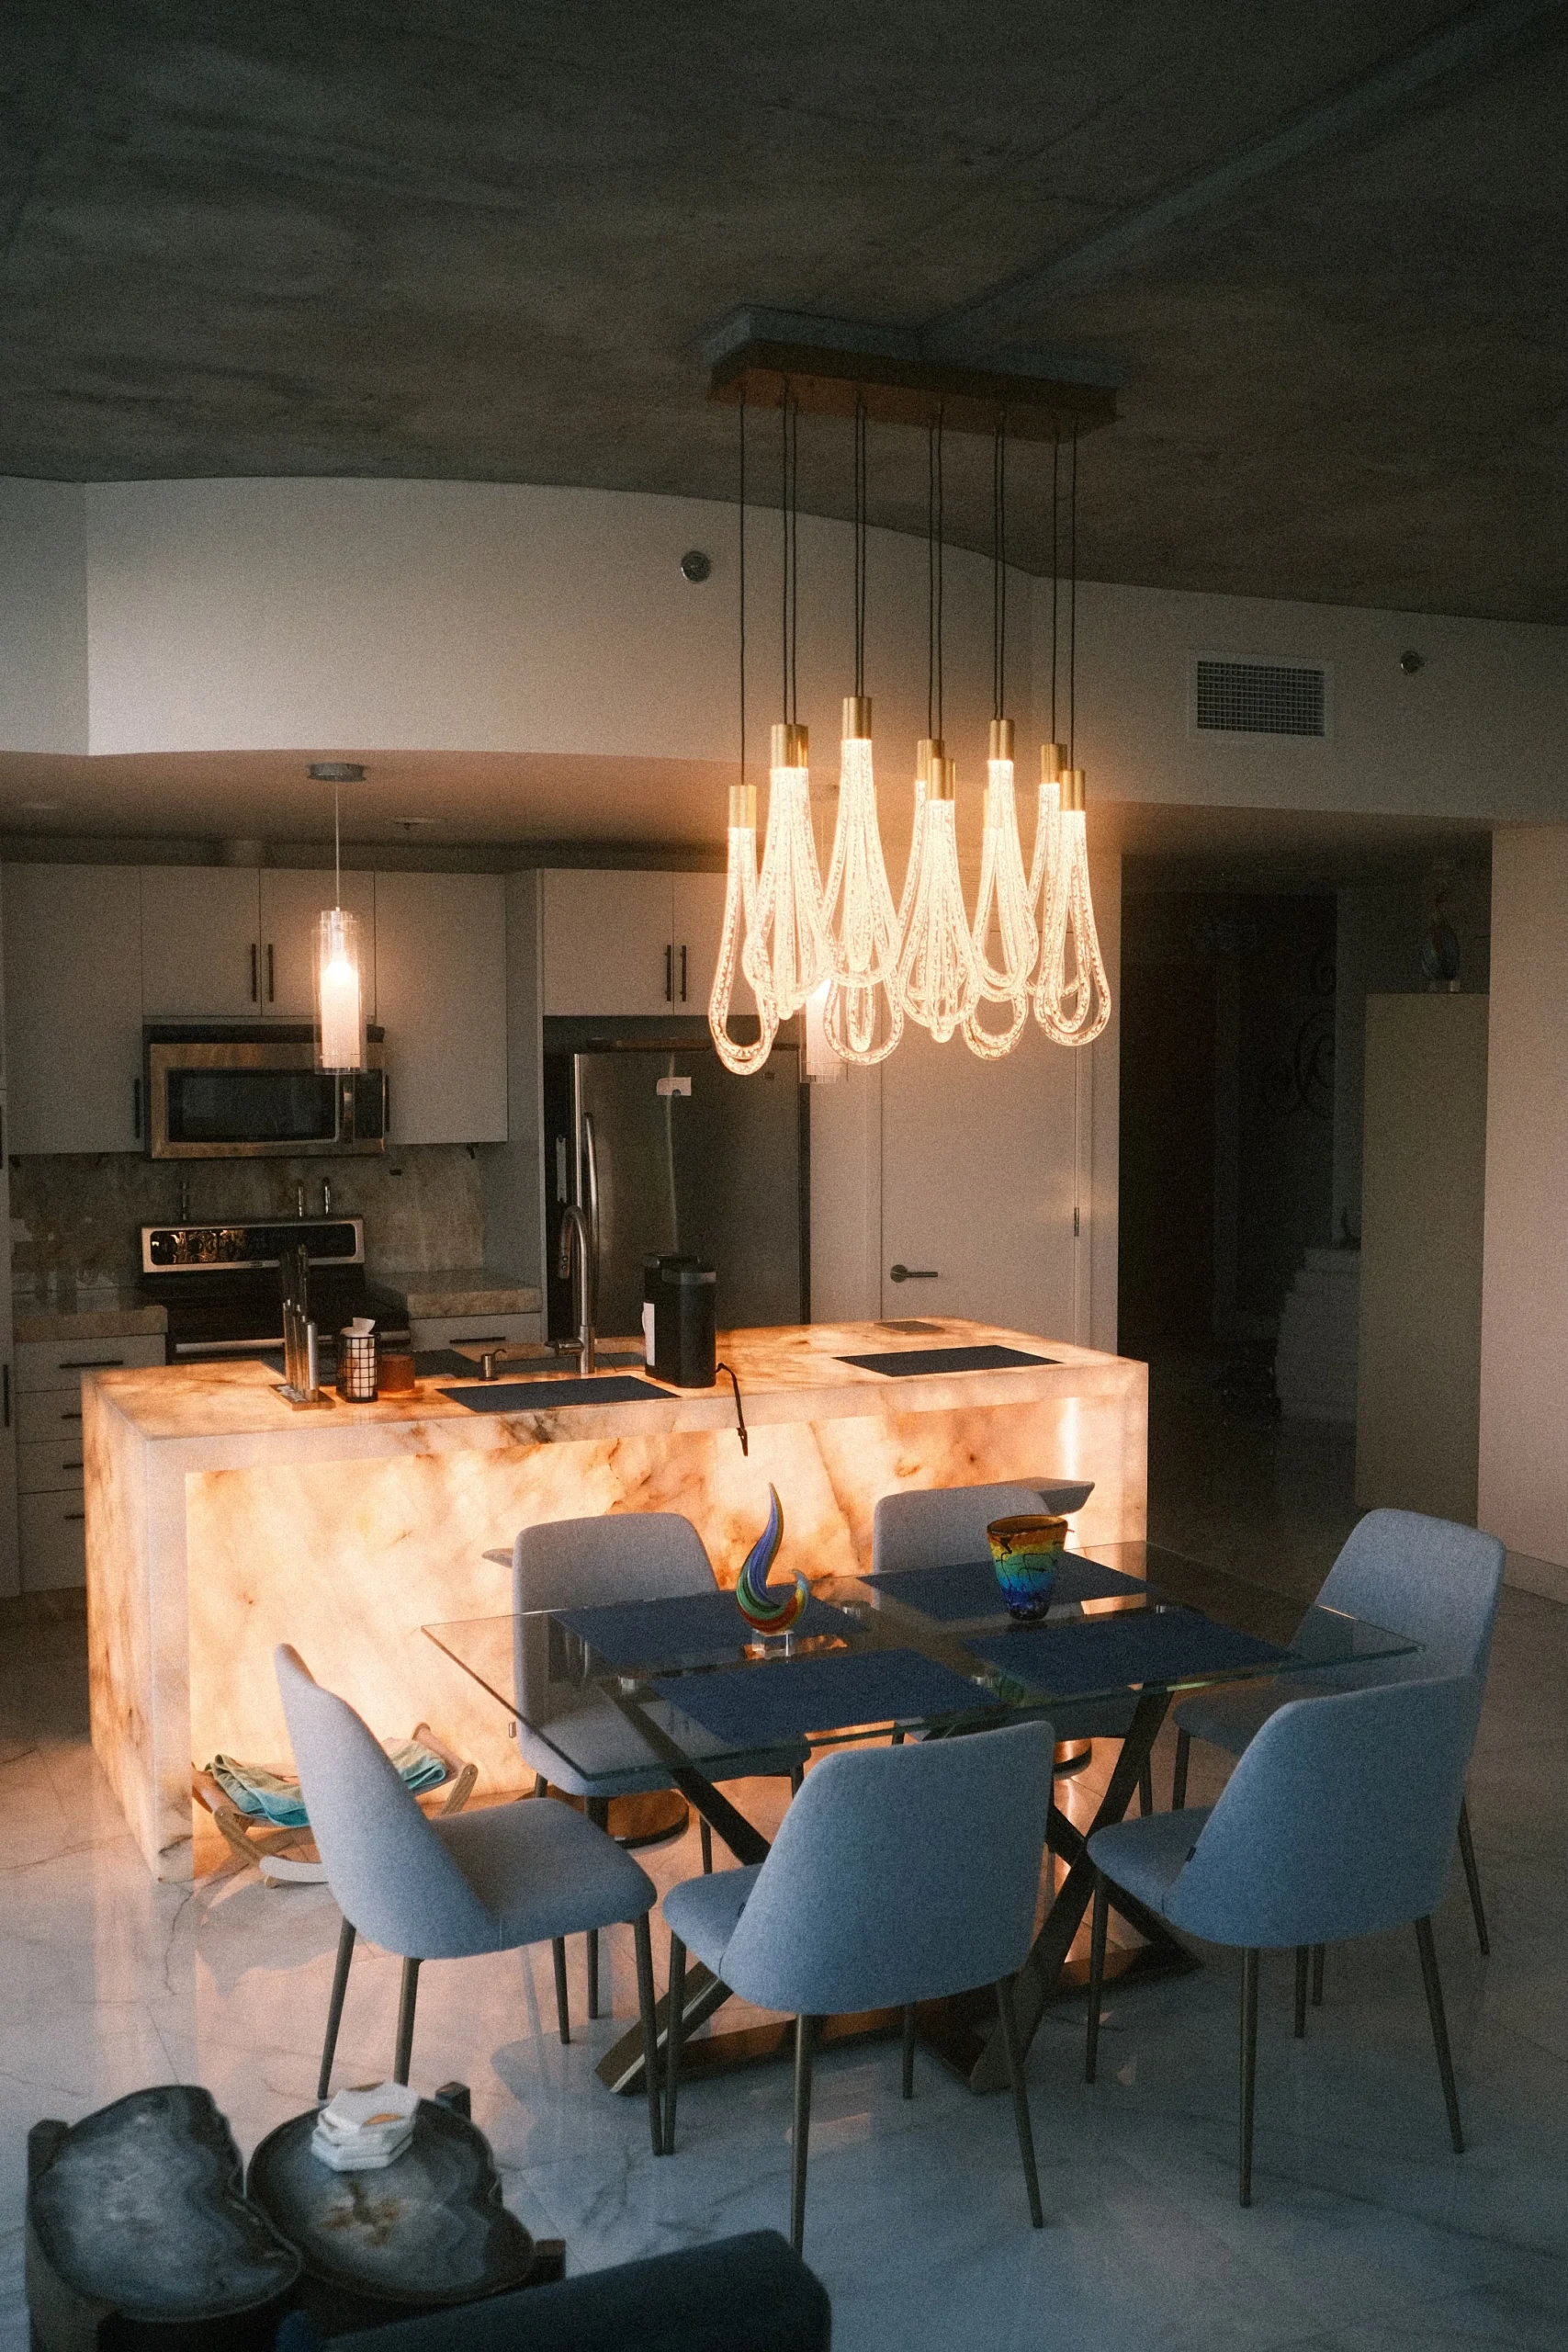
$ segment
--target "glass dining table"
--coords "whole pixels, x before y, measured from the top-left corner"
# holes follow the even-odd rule
[[[1335,1610],[1299,1602],[1142,1541],[1065,1555],[1045,1620],[1023,1626],[1009,1618],[988,1560],[886,1574],[821,1578],[791,1634],[763,1640],[748,1626],[728,1592],[432,1623],[422,1630],[584,1781],[613,1784],[627,1771],[661,1771],[744,1866],[764,1860],[769,1841],[717,1783],[738,1759],[802,1742],[810,1753],[875,1736],[953,1736],[1070,1710],[1079,1722],[1109,1702],[1122,1744],[1089,1823],[1080,1827],[1053,1801],[1048,1848],[1061,1873],[1018,1985],[1019,2029],[1026,2047],[1048,2002],[1080,1973],[1066,1966],[1093,1890],[1088,1838],[1124,1815],[1173,1697],[1203,1685],[1287,1676],[1292,1684],[1415,1651],[1409,1638]],[[992,2000],[980,1995],[923,2005],[916,2019],[919,2038],[979,2091],[1007,2086]],[[1198,1965],[1164,1920],[1119,1890],[1122,1971],[1157,1974]],[[762,2026],[686,2041],[682,2071],[714,2071],[783,2049],[785,2027]],[[598,2075],[617,2092],[641,2089],[641,2034],[633,2030],[605,2053]],[[688,2037],[730,1997],[722,1983],[694,1967],[683,2009]],[[824,2040],[897,2030],[896,2013],[829,2021]]]

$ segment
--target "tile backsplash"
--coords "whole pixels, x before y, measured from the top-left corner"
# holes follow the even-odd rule
[[[240,1221],[294,1214],[297,1184],[304,1182],[308,1214],[320,1214],[323,1176],[332,1182],[333,1213],[365,1217],[367,1262],[371,1271],[406,1269],[428,1272],[479,1266],[486,1259],[479,1167],[468,1146],[407,1148],[376,1159],[263,1159],[185,1163],[155,1162],[137,1154],[15,1157],[9,1165],[13,1277],[18,1300],[46,1297],[63,1306],[78,1288],[133,1283],[139,1272],[139,1227],[178,1219],[182,1182],[189,1185],[189,1216],[196,1221]]]

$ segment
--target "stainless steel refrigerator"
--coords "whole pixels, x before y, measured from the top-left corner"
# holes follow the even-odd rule
[[[779,1046],[754,1077],[727,1072],[710,1045],[632,1041],[546,1052],[546,1230],[550,1337],[567,1338],[574,1329],[570,1283],[558,1273],[561,1212],[570,1201],[582,1205],[596,1238],[598,1330],[606,1337],[641,1339],[644,1257],[647,1253],[691,1253],[717,1271],[716,1316],[721,1329],[792,1324],[808,1319],[807,1112],[798,1046]]]

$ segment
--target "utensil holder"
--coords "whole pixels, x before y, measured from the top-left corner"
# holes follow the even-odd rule
[[[378,1395],[378,1344],[375,1333],[358,1334],[345,1329],[338,1334],[337,1385],[339,1394],[346,1402],[373,1402]]]

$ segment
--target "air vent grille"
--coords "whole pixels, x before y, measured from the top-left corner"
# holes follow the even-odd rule
[[[1328,674],[1323,666],[1200,656],[1196,662],[1195,721],[1197,731],[1323,740],[1328,732]]]

